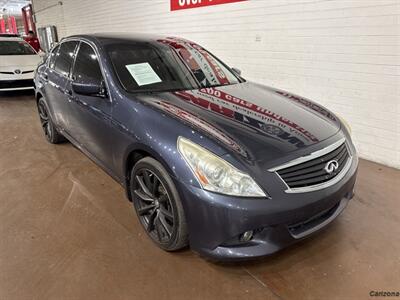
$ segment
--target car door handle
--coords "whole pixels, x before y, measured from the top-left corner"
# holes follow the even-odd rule
[[[45,81],[47,82],[48,80],[48,75],[47,74],[43,74],[42,77],[44,80]]]

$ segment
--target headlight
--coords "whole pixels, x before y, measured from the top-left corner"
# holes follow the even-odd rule
[[[338,115],[336,115],[344,126],[345,126],[350,135],[352,134],[352,130],[348,122],[343,118]]]
[[[224,160],[209,151],[185,138],[179,136],[178,141],[178,148],[181,154],[191,169],[193,173],[198,180],[202,187],[206,190],[228,195],[247,197],[267,197],[263,191],[250,176],[242,172]]]

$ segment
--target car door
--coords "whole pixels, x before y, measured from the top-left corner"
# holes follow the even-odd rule
[[[75,138],[79,145],[86,150],[101,164],[110,170],[112,166],[112,152],[111,141],[112,137],[111,126],[111,100],[106,92],[105,83],[97,53],[92,46],[87,43],[82,41],[79,46],[72,73],[71,81],[68,85],[68,89],[71,94],[69,98],[70,112],[68,121],[71,135]],[[72,82],[79,84],[91,84],[105,87],[101,95],[89,95],[79,94],[73,91]]]
[[[43,76],[47,83],[45,86],[45,93],[49,104],[51,108],[53,117],[55,118],[55,122],[60,128],[69,132],[67,117],[69,113],[68,96],[66,86],[69,80],[70,73],[78,43],[77,41],[65,41],[59,45],[57,51],[53,51],[49,61],[49,66],[46,72]]]

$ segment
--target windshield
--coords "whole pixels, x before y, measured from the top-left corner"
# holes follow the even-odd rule
[[[36,54],[35,52],[29,44],[23,41],[0,41],[0,55],[32,55]]]
[[[206,50],[195,44],[185,40],[169,38],[158,40],[156,44],[141,42],[128,42],[109,45],[106,49],[111,59],[114,68],[121,83],[126,90],[130,92],[153,92],[185,90],[234,84],[241,82],[239,78],[232,73],[226,66]]]

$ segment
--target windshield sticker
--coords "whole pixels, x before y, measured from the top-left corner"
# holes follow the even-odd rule
[[[132,64],[124,66],[128,69],[128,70],[138,85],[139,86],[141,86],[155,83],[162,82],[162,81],[157,74],[153,69],[149,63],[140,63],[136,64]]]

